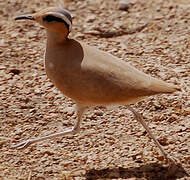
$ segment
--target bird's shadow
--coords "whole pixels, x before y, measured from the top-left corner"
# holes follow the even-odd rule
[[[178,165],[173,167],[173,166],[169,168],[170,167],[164,167],[163,165],[156,163],[149,163],[151,164],[143,165],[138,167],[122,168],[123,167],[115,168],[109,168],[97,170],[93,169],[86,171],[86,172],[85,176],[87,180],[104,179],[115,179],[120,178],[124,179],[131,178],[144,178],[148,180],[173,180],[184,177],[189,177],[189,176],[182,166]]]

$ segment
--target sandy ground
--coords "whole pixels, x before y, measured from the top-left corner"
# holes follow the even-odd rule
[[[34,12],[45,7],[55,6],[56,1],[40,0],[0,0],[0,7],[1,18],[0,23],[0,179],[5,180],[26,180],[83,179],[128,179],[132,180],[139,179],[190,179],[190,88],[190,40],[189,36],[190,28],[190,3],[186,0],[133,0],[126,12],[118,9],[117,1],[109,0],[105,1],[95,0],[80,0],[66,3],[73,17],[73,28],[69,38],[75,38],[113,54],[132,64],[139,69],[153,76],[180,86],[183,90],[170,95],[161,95],[149,97],[133,106],[142,113],[147,123],[167,153],[176,158],[180,161],[175,173],[170,173],[168,166],[164,162],[159,150],[143,128],[134,118],[125,106],[120,106],[108,108],[100,107],[87,111],[84,116],[80,134],[53,139],[38,143],[23,150],[10,150],[10,145],[30,138],[50,134],[73,126],[76,116],[73,102],[58,92],[46,76],[43,64],[46,37],[45,30],[37,24],[32,22],[15,22],[14,17],[21,14]]]

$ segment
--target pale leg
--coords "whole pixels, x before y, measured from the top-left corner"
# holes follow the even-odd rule
[[[77,121],[73,128],[67,129],[67,130],[56,133],[49,135],[41,137],[33,138],[34,139],[29,139],[18,144],[12,146],[9,148],[16,149],[23,149],[34,143],[38,142],[52,138],[58,137],[59,136],[63,136],[69,134],[73,134],[77,133],[80,129],[81,120],[83,113],[86,108],[87,107],[85,107],[81,105],[77,105]]]
[[[171,163],[171,162],[173,163],[175,162],[174,159],[170,158],[164,150],[158,141],[154,136],[144,121],[142,117],[143,116],[138,113],[131,107],[127,105],[127,107],[134,115],[137,120],[138,121],[139,121],[146,130],[151,138],[152,138],[157,146],[160,150],[167,161]]]

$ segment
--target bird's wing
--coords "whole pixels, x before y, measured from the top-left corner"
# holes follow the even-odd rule
[[[140,71],[126,62],[110,54],[100,50],[94,47],[91,47],[82,43],[83,45],[84,53],[84,60],[87,59],[87,60],[83,62],[86,63],[87,68],[89,67],[97,72],[103,72],[103,75],[106,79],[114,82],[117,80],[118,83],[124,88],[129,89],[133,91],[139,91],[143,94],[146,95],[151,95],[159,93],[170,93],[175,91],[179,89],[179,88],[174,85],[169,84],[163,81],[156,78],[154,78],[149,75],[144,73],[145,72]],[[87,58],[85,58],[86,55]],[[113,80],[114,77],[114,81]]]

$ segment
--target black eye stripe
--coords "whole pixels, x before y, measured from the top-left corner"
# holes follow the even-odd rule
[[[66,16],[71,23],[72,23],[72,18],[69,12],[63,9],[58,9],[57,12],[62,14]]]
[[[54,21],[55,22],[59,22],[64,23],[68,30],[69,32],[70,29],[69,24],[68,24],[62,19],[58,17],[51,15],[46,15],[48,16],[44,16],[43,19],[44,22],[49,22],[49,23]]]
[[[64,20],[58,17],[50,15],[46,15],[48,16],[43,17],[43,21],[50,22],[54,21],[59,22],[66,22]]]

